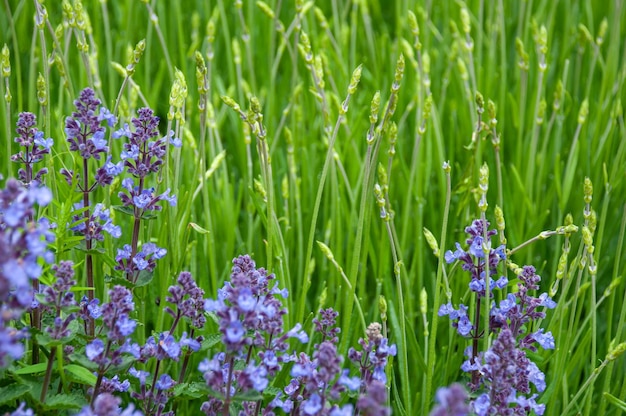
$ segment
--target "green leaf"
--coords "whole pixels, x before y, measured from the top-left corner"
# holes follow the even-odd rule
[[[219,334],[212,334],[206,337],[202,342],[201,346],[201,350],[204,351],[208,350],[217,344],[221,342],[222,338],[222,335],[218,333]]]
[[[121,206],[117,205],[119,206],[112,206],[113,209],[117,211],[121,212],[135,218],[134,208],[133,208],[126,206]],[[140,219],[145,220],[151,220],[157,218],[157,214],[149,212],[143,212],[141,216],[140,215]]]
[[[609,393],[605,392],[606,393],[602,393],[607,401],[621,409],[622,411],[626,412],[626,402],[623,401],[614,396]]]
[[[111,207],[116,211],[118,211],[128,215],[134,218],[134,209],[126,206],[122,206],[116,205]]]
[[[196,399],[207,396],[210,392],[206,384],[198,382],[194,382],[190,383],[184,383],[176,385],[173,390],[173,395],[177,400],[184,399]]]
[[[84,367],[77,365],[73,364],[69,364],[64,367],[69,376],[69,378],[71,381],[92,386],[96,386],[95,385],[97,378],[91,371]]]
[[[262,399],[263,397],[262,393],[259,392],[255,390],[249,390],[249,391],[241,393],[239,393],[232,397],[232,400],[236,402],[253,401],[257,401]]]
[[[0,405],[16,400],[24,395],[31,390],[31,386],[23,384],[12,384],[5,387],[0,388]]]
[[[47,366],[47,362],[43,362],[45,363],[40,363],[32,365],[27,366],[14,371],[15,374],[22,375],[31,374],[42,373],[46,371]]]
[[[46,398],[44,405],[44,409],[49,410],[77,409],[80,409],[89,403],[86,400],[82,395],[68,394],[60,394]]]
[[[111,276],[109,275],[105,275],[105,282],[110,285],[112,286],[116,285],[120,285],[129,289],[135,288],[134,287],[134,285],[126,279],[122,277]]]
[[[76,333],[80,332],[80,324],[78,320],[74,320],[69,323],[68,328],[71,334],[67,337],[59,339],[56,339],[52,337],[46,332],[37,333],[36,338],[40,345],[44,346],[48,348],[61,345],[70,344],[74,338]]]
[[[135,284],[135,287],[139,287],[146,286],[151,283],[154,277],[154,273],[153,272],[149,272],[145,270],[141,270],[143,271],[140,271],[139,275]]]

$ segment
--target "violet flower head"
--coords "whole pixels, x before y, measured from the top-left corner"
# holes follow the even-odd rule
[[[358,341],[362,348],[362,352],[350,347],[348,353],[348,357],[354,364],[358,366],[361,378],[361,383],[364,388],[374,380],[384,383],[387,381],[385,369],[389,356],[395,356],[398,352],[395,344],[390,345],[388,340],[381,332],[382,326],[376,322],[369,325],[366,331],[367,339],[362,338]]]
[[[111,128],[116,122],[116,118],[104,107],[100,107],[101,101],[97,99],[93,90],[85,87],[74,102],[76,108],[71,117],[66,118],[65,129],[70,151],[78,152],[81,158],[86,161],[92,158],[100,162],[102,154],[106,154],[109,150],[106,138],[106,129],[102,124],[103,120]],[[116,165],[111,162],[111,158],[107,157],[106,161],[100,166],[96,168],[95,182],[86,189],[83,189],[83,184],[79,182],[78,186],[82,192],[90,192],[97,186],[111,185],[114,177],[121,173],[122,167],[121,162]],[[79,179],[79,175],[70,170],[62,169],[61,173],[71,186],[74,181]],[[88,174],[83,168],[83,176]]]
[[[467,403],[468,395],[460,383],[454,383],[448,387],[439,388],[436,393],[436,400],[439,404],[431,411],[430,416],[466,416],[470,414],[470,409]]]
[[[391,409],[386,405],[387,401],[387,388],[384,383],[374,379],[366,388],[363,394],[361,394],[357,402],[357,409],[364,415],[374,415],[387,416],[391,415]]]
[[[319,311],[319,320],[316,316],[313,320],[315,331],[321,333],[324,340],[329,340],[334,343],[338,343],[338,334],[340,333],[341,329],[335,326],[338,313],[332,308],[327,308]]]
[[[168,288],[168,295],[165,300],[175,306],[175,310],[166,305],[165,312],[174,317],[176,324],[180,318],[184,317],[190,320],[192,326],[199,329],[203,328],[206,321],[204,313],[204,290],[198,287],[190,272],[181,272],[177,280],[178,285],[173,285]]]
[[[106,209],[102,203],[97,203],[93,208],[93,210],[90,215],[89,221],[81,221],[85,218],[82,213],[74,216],[73,220],[78,223],[70,228],[72,230],[80,234],[84,235],[86,240],[104,241],[104,236],[103,232],[106,232],[114,238],[119,238],[121,235],[121,228],[113,224],[109,209]],[[83,200],[74,204],[75,210],[81,210],[83,207]],[[88,228],[86,224],[90,225]]]
[[[94,319],[98,319],[102,314],[101,309],[99,305],[100,301],[96,298],[89,300],[85,294],[81,299],[79,304],[80,310],[79,315],[81,319],[85,320]]]
[[[504,414],[525,414],[528,409],[541,416],[545,410],[545,405],[540,405],[535,402],[536,393],[528,397],[531,392],[530,383],[534,384],[539,392],[545,390],[545,383],[543,374],[527,357],[525,352],[517,348],[515,340],[510,330],[504,328],[500,333],[492,346],[484,355],[484,363],[479,371],[483,374],[482,382],[487,387],[486,392],[479,396],[473,403],[474,411],[479,415]]]
[[[219,319],[223,340],[227,348],[227,352],[235,352],[242,351],[244,347],[253,344],[259,346],[265,345],[268,335],[271,340],[271,346],[283,352],[287,347],[286,341],[287,337],[299,336],[297,332],[288,332],[283,335],[283,315],[287,312],[275,294],[286,295],[276,288],[270,289],[270,282],[276,278],[273,274],[268,275],[265,269],[261,268],[257,269],[250,257],[246,255],[234,259],[230,282],[226,282],[224,286],[218,293],[218,300],[205,300],[205,308],[206,312],[214,312]]]
[[[445,259],[447,263],[451,263],[455,261],[460,261],[463,270],[470,272],[471,278],[469,285],[471,290],[485,297],[485,274],[489,272],[490,287],[493,288],[495,283],[491,277],[495,275],[498,264],[506,259],[505,247],[502,245],[494,249],[491,244],[491,236],[496,234],[496,230],[488,230],[485,232],[484,228],[489,226],[489,222],[477,219],[469,226],[465,230],[469,237],[466,241],[469,250],[464,250],[459,243],[456,243],[456,251],[447,250],[445,254]],[[506,282],[495,278],[500,286],[507,283]],[[487,249],[488,255],[488,260],[485,259],[485,249]]]
[[[54,240],[54,235],[50,232],[48,220],[33,221],[35,204],[42,206],[49,204],[51,197],[50,191],[46,187],[41,187],[35,182],[28,188],[21,185],[17,180],[9,179],[6,183],[6,187],[0,190],[0,308],[2,309],[1,320],[15,320],[19,319],[23,311],[31,306],[34,299],[30,281],[37,278],[42,274],[40,259],[47,263],[52,263],[54,257],[47,245]]]
[[[115,270],[123,271],[127,275],[131,276],[130,281],[136,282],[141,272],[152,272],[156,266],[156,261],[162,258],[167,254],[167,249],[159,247],[156,244],[148,242],[143,244],[138,252],[133,256],[131,246],[127,244],[120,249],[118,249],[115,259],[117,263]]]
[[[117,253],[116,260],[118,264],[114,269],[122,271],[131,282],[136,283],[142,271],[151,272],[155,266],[155,261],[166,254],[166,250],[158,247],[151,243],[144,244],[139,252],[136,242],[137,238],[137,227],[147,211],[159,211],[163,209],[161,201],[167,201],[171,206],[175,206],[177,202],[176,195],[170,195],[170,188],[161,193],[157,192],[156,188],[147,186],[146,178],[151,174],[157,174],[163,165],[167,147],[167,138],[159,138],[158,125],[159,119],[150,108],[142,108],[138,110],[138,116],[131,120],[132,129],[126,124],[112,135],[114,139],[125,137],[129,140],[123,144],[121,156],[125,169],[133,177],[127,177],[121,181],[122,190],[118,194],[124,207],[134,217],[135,227],[132,246],[126,246]]]
[[[113,133],[113,138],[117,139],[125,136],[128,140],[123,146],[121,157],[127,170],[131,175],[140,180],[152,173],[157,173],[163,164],[166,153],[167,145],[171,143],[179,143],[175,141],[169,141],[169,135],[164,137],[159,138],[158,123],[159,125],[159,117],[155,116],[152,109],[146,107],[138,110],[138,117],[131,119],[132,129],[127,123],[121,129]]]
[[[492,299],[494,291],[506,289],[509,284],[507,277],[498,276],[497,266],[506,259],[506,247],[492,248],[490,239],[496,232],[486,228],[489,224],[485,221],[477,220],[464,230],[469,236],[465,243],[469,246],[465,251],[458,242],[455,251],[448,251],[445,256],[448,263],[459,261],[463,270],[470,274],[469,289],[475,294],[479,306],[481,300],[490,302],[488,331],[479,327],[481,310],[478,305],[474,314],[475,325],[468,319],[467,306],[460,304],[458,310],[450,303],[441,305],[438,312],[439,316],[448,315],[460,335],[477,339],[485,332],[496,334],[496,339],[488,351],[477,351],[475,342],[465,350],[466,361],[460,366],[463,371],[471,373],[470,389],[477,394],[471,402],[471,410],[479,415],[506,414],[525,414],[531,410],[542,415],[545,407],[536,403],[537,394],[532,392],[531,384],[538,393],[546,388],[545,377],[536,364],[530,361],[525,350],[536,351],[538,346],[547,349],[556,348],[552,333],[539,328],[530,333],[533,322],[545,317],[545,309],[554,308],[557,304],[544,292],[537,297],[533,295],[539,288],[540,277],[533,266],[516,267],[518,277],[517,290],[506,294],[498,303]],[[454,414],[455,403],[460,403],[461,391],[453,394],[452,387],[438,401],[442,404],[436,408],[438,414]],[[486,299],[486,283],[489,282],[490,299]],[[466,407],[459,407],[459,413],[467,414]]]
[[[105,128],[101,126],[101,122],[106,119],[109,125],[114,124],[115,119],[110,117],[110,112],[105,109],[100,109],[100,100],[96,98],[95,93],[91,88],[85,88],[79,95],[78,99],[73,102],[76,108],[71,117],[66,118],[65,129],[70,151],[77,151],[83,159],[93,158],[100,161],[101,154],[108,152],[108,148],[105,138]],[[101,114],[98,115],[99,108]]]
[[[283,316],[287,312],[280,299],[288,295],[287,291],[279,289],[277,283],[272,285],[275,276],[262,268],[257,268],[254,262],[248,255],[235,258],[233,262],[231,277],[218,292],[218,300],[208,299],[204,301],[204,310],[217,318],[225,351],[217,353],[210,359],[205,359],[198,367],[203,374],[207,386],[222,397],[230,397],[234,394],[243,394],[254,391],[263,392],[269,384],[269,379],[281,369],[283,364],[294,360],[294,355],[288,352],[289,347],[288,338],[296,338],[302,342],[308,342],[308,337],[298,324],[288,331],[284,330]],[[171,287],[168,301],[180,303],[185,291],[194,290],[194,286],[182,279],[189,277],[181,275],[178,280],[182,288]],[[208,401],[204,402],[201,409],[207,415],[222,411],[223,401],[211,396]],[[274,403],[280,402],[284,408],[289,407],[277,397]],[[244,400],[243,407],[248,406]]]
[[[94,401],[93,409],[90,405],[85,406],[77,416],[143,416],[143,413],[135,408],[133,404],[129,404],[127,408],[123,409],[120,407],[122,400],[119,398],[114,396],[110,393],[103,393],[98,395]]]
[[[53,144],[53,139],[49,138],[45,139],[43,133],[36,128],[36,116],[28,112],[23,112],[18,115],[18,120],[16,126],[16,132],[19,136],[14,139],[22,149],[18,153],[11,156],[11,160],[24,165],[18,172],[18,177],[21,182],[27,185],[34,181],[38,182],[42,182],[42,177],[49,171],[45,167],[36,172],[33,171],[33,164],[43,160],[44,156],[50,153],[50,149]]]
[[[140,353],[142,362],[146,362],[150,358],[154,357],[158,360],[172,359],[174,361],[178,361],[181,354],[181,346],[171,334],[168,331],[158,334],[158,338],[154,336],[149,337],[145,345],[141,347],[141,351]]]

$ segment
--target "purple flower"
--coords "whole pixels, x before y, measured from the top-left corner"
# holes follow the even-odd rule
[[[110,112],[107,108],[103,107],[100,107],[100,113],[98,117],[98,121],[101,121],[106,120],[108,127],[112,127],[117,123],[117,119],[114,114]]]
[[[53,144],[53,139],[49,138],[45,139],[42,132],[36,129],[36,118],[33,113],[23,112],[18,115],[18,120],[16,126],[16,131],[18,135],[14,140],[22,148],[18,153],[11,156],[12,161],[23,164],[23,167],[18,170],[18,179],[28,186],[32,182],[41,182],[43,176],[48,172],[48,168],[43,168],[36,172],[33,171],[33,165],[43,159],[45,155],[50,153],[50,149]]]
[[[444,316],[449,315],[455,311],[454,307],[453,306],[449,301],[447,304],[441,304],[438,312],[438,316]]]
[[[99,299],[95,298],[90,301],[88,300],[87,296],[83,296],[79,305],[81,309],[80,316],[83,320],[92,319],[98,319],[102,314],[101,310],[99,306]]]
[[[357,377],[349,377],[349,370],[345,369],[344,368],[342,375],[339,377],[338,382],[346,387],[350,390],[355,391],[359,389],[361,385],[361,380]]]
[[[364,393],[359,396],[356,407],[361,413],[369,415],[375,415],[386,416],[391,415],[391,409],[387,405],[387,389],[384,383],[374,380],[367,385]]]
[[[182,315],[190,320],[193,327],[198,328],[203,328],[206,321],[204,314],[205,307],[204,290],[198,287],[190,272],[181,272],[177,280],[177,285],[173,285],[168,288],[168,295],[165,300],[175,306],[176,311],[167,305],[165,312],[169,314],[175,319]]]
[[[534,384],[539,392],[543,392],[546,387],[545,376],[543,372],[541,372],[534,362],[529,361],[527,369],[528,369],[528,380]]]
[[[92,158],[99,160],[100,154],[108,152],[108,147],[104,138],[104,128],[100,126],[101,120],[96,114],[101,102],[96,98],[93,90],[89,88],[85,88],[80,94],[78,99],[73,102],[76,107],[76,111],[72,113],[72,116],[66,119],[65,130],[70,151],[78,151],[82,158],[87,159]]]
[[[120,409],[121,399],[114,396],[109,392],[98,395],[95,399],[93,407],[86,405],[77,416],[142,416],[143,414],[135,409],[133,404],[131,404],[125,409]]]
[[[242,340],[245,333],[243,326],[238,320],[234,320],[236,321],[231,321],[228,325],[225,330],[225,340],[228,345],[235,345],[240,344]]]
[[[145,386],[147,378],[150,376],[150,373],[146,371],[141,370],[137,370],[133,367],[132,366],[129,370],[129,374],[139,380],[141,386]]]
[[[85,352],[88,359],[92,361],[96,361],[104,352],[104,343],[99,339],[95,339],[86,346]]]
[[[128,318],[127,314],[120,314],[117,321],[115,323],[115,327],[116,331],[119,331],[120,336],[126,337],[130,336],[134,331],[136,327],[136,321]]]
[[[34,412],[30,409],[25,407],[27,406],[26,405],[23,401],[18,408],[9,415],[12,416],[34,416]]]
[[[267,376],[267,369],[263,366],[257,366],[251,363],[247,367],[245,371],[246,376],[250,380],[253,389],[259,392],[263,392],[269,383]]]
[[[316,392],[308,399],[302,402],[302,410],[303,414],[308,415],[318,415],[322,408],[322,404],[320,396]]]
[[[474,410],[478,416],[486,416],[490,414],[490,404],[491,406],[489,395],[483,393],[473,402],[473,406]]]
[[[74,204],[75,210],[81,210],[81,212],[74,216],[74,221],[78,223],[70,228],[76,232],[84,235],[86,240],[92,240],[103,241],[104,239],[103,231],[105,231],[114,238],[119,238],[121,235],[121,228],[113,224],[110,215],[110,210],[105,208],[103,204],[99,203],[94,206],[93,210],[89,216],[88,222],[84,221],[83,206],[83,202],[81,201]]]
[[[544,330],[545,329],[541,328],[532,335],[532,336],[542,348],[547,349],[555,349],[555,342],[552,334],[550,331],[544,334]]]
[[[159,379],[156,383],[156,388],[159,390],[168,390],[174,386],[175,384],[174,380],[167,374],[162,374],[159,378]]]
[[[458,383],[454,383],[448,387],[439,388],[436,393],[436,400],[439,404],[431,411],[430,416],[464,416],[469,415],[470,411],[469,407],[466,402],[467,402],[468,396],[464,388]]]
[[[180,355],[180,345],[176,341],[172,335],[162,333],[159,338],[159,346],[168,357],[177,360]]]
[[[192,351],[196,352],[201,348],[201,344],[198,340],[193,338],[189,338],[186,332],[184,332],[181,338],[180,342],[180,346],[183,347],[187,347]]]

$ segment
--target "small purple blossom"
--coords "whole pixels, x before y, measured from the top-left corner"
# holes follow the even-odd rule
[[[438,389],[436,393],[436,400],[439,404],[431,411],[430,416],[466,416],[470,414],[470,409],[467,403],[468,397],[467,393],[463,387],[458,383],[454,383],[448,387],[443,387]]]
[[[33,171],[34,164],[43,160],[44,156],[50,153],[50,149],[53,144],[53,138],[44,139],[43,132],[36,129],[36,116],[28,112],[23,112],[18,115],[18,120],[16,126],[16,133],[19,135],[14,140],[22,149],[18,153],[11,156],[12,161],[23,164],[18,173],[18,179],[27,186],[32,182],[42,182],[42,178],[49,171],[45,167],[36,172]]]
[[[92,240],[103,241],[104,239],[103,230],[114,238],[119,238],[121,235],[121,228],[113,224],[110,214],[110,210],[105,208],[103,204],[97,203],[93,208],[88,221],[84,221],[84,217],[83,212],[74,216],[75,225],[71,227],[72,230],[85,236],[85,240]],[[83,207],[83,201],[74,204],[74,208],[80,211]]]
[[[102,142],[104,135],[104,127],[100,126],[102,119],[96,115],[101,102],[96,98],[93,90],[89,88],[85,88],[80,94],[78,99],[73,102],[76,107],[76,111],[72,113],[72,116],[66,119],[65,130],[70,151],[77,151],[85,159],[93,158],[100,161],[101,154],[109,151],[106,142]]]

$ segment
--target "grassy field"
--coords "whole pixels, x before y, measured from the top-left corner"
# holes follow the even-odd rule
[[[509,276],[509,285],[494,296],[497,301],[518,290],[515,265],[534,265],[541,280],[536,295],[547,291],[557,304],[526,329],[551,331],[556,348],[527,353],[545,375],[546,389],[537,396],[547,415],[622,414],[626,409],[626,361],[623,356],[626,323],[624,238],[626,226],[626,130],[623,107],[626,71],[626,7],[621,1],[591,2],[543,1],[341,1],[120,1],[50,2],[5,0],[0,11],[0,44],[3,48],[0,117],[0,174],[16,178],[19,166],[9,158],[20,150],[13,139],[19,112],[28,111],[37,115],[37,128],[55,141],[43,163],[50,170],[43,180],[55,198],[36,214],[57,223],[54,259],[75,262],[78,300],[93,283],[95,296],[105,303],[109,289],[126,277],[114,269],[117,250],[135,238],[168,249],[151,274],[133,289],[137,327],[132,338],[142,346],[150,336],[168,330],[173,322],[162,306],[180,271],[189,271],[208,298],[214,298],[230,276],[233,258],[246,253],[275,276],[281,288],[287,288],[285,328],[301,323],[310,335],[316,313],[331,306],[339,313],[337,351],[345,357],[372,322],[381,322],[398,353],[387,364],[388,403],[394,414],[429,414],[438,388],[471,379],[461,368],[464,348],[472,344],[436,313],[444,303],[471,305],[469,315],[487,324],[489,305],[477,303],[467,275],[457,263],[446,264],[443,253],[465,243],[465,227],[479,217],[500,225],[493,246],[506,242],[508,266],[500,263],[497,274]],[[114,164],[119,161],[123,142],[110,137],[147,105],[160,117],[160,136],[172,130],[183,146],[168,147],[160,173],[146,180],[146,186],[177,195],[177,203],[140,222],[120,207],[121,178],[92,192],[90,201],[108,206],[123,236],[88,245],[62,224],[71,219],[72,203],[82,201],[83,193],[65,183],[60,168],[82,170],[82,160],[67,143],[66,119],[75,109],[73,102],[86,86],[120,119],[105,132]],[[41,414],[60,411],[74,414],[90,400],[85,392],[94,379],[64,376],[63,363],[92,370],[83,360],[58,354],[46,400],[41,400],[42,379],[53,350],[42,345],[38,368],[32,360],[32,336],[23,358],[0,371],[0,383],[9,399],[0,401],[0,412],[12,411],[21,400]],[[203,382],[197,364],[220,349],[218,323],[208,315],[203,349],[191,355],[186,383]],[[177,390],[164,410],[196,415],[206,397]],[[146,370],[179,375],[182,360],[163,368],[147,363]],[[289,383],[288,365],[275,376],[271,389]],[[477,339],[485,351],[497,338],[492,332]],[[77,351],[89,341],[89,329],[76,336]],[[42,283],[53,281],[49,266],[45,266]],[[93,175],[101,162],[91,160],[87,170]],[[124,407],[133,400],[128,393],[119,393]],[[314,354],[314,336],[302,351]],[[277,394],[266,392],[264,405]],[[54,407],[54,399],[71,405]],[[180,324],[177,336],[190,329]]]

